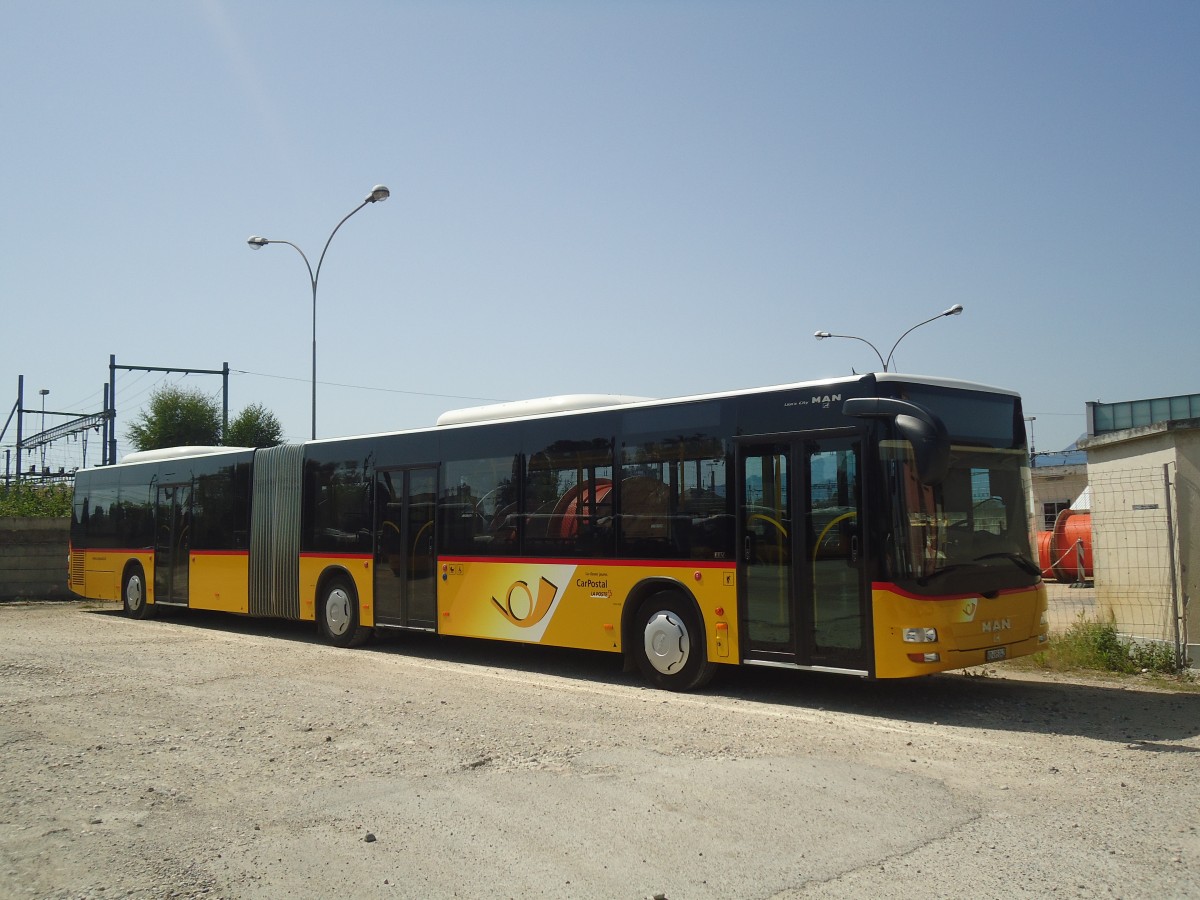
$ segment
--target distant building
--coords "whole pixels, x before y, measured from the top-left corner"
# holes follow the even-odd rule
[[[1091,402],[1086,403],[1087,437],[1091,438],[1130,430],[1162,423],[1183,422],[1200,418],[1200,394],[1111,403]]]
[[[1087,454],[1074,444],[1065,451],[1032,454],[1032,494],[1031,513],[1035,532],[1052,530],[1057,517],[1062,510],[1071,508],[1087,487]]]

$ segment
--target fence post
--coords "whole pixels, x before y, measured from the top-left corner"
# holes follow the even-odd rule
[[[1178,579],[1176,573],[1176,543],[1174,531],[1173,510],[1170,473],[1169,469],[1170,463],[1163,463],[1163,477],[1165,500],[1171,597],[1176,668],[1181,672],[1185,664],[1184,651],[1181,641],[1181,613],[1179,599]]]

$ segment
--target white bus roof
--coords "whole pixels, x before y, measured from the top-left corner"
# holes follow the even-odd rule
[[[206,446],[196,445],[165,448],[143,451],[134,451],[125,455],[121,460],[121,464],[149,462],[241,451],[254,448],[226,446]]]
[[[654,398],[608,394],[572,394],[517,401],[512,401],[447,411],[438,418],[436,424],[442,426],[473,423],[562,412],[587,410],[649,401]]]
[[[1018,396],[1017,392],[1009,389],[950,378],[896,373],[866,373],[785,384],[730,390],[705,394],[656,399],[610,394],[574,394],[531,400],[517,401],[449,411],[439,416],[436,427],[451,428],[497,420],[516,420],[556,415],[571,411],[624,406],[645,408],[676,403],[712,400],[790,390],[807,390],[820,389],[826,394],[830,388],[856,383],[873,376],[879,383],[896,382]],[[411,428],[319,439],[305,444],[378,436],[384,434],[400,434],[430,431],[430,425]],[[498,408],[505,411],[505,416],[486,412]],[[570,406],[569,402],[580,398],[583,406]],[[606,399],[607,403],[596,401]]]

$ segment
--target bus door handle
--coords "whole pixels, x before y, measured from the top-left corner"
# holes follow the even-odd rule
[[[852,535],[850,543],[849,565],[857,567],[859,552],[859,539],[858,535]]]
[[[753,561],[753,535],[747,534],[744,540],[744,561],[748,563]]]

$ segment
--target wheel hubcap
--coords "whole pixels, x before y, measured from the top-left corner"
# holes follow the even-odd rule
[[[674,613],[669,611],[660,611],[650,617],[645,627],[644,640],[646,657],[655,670],[665,675],[677,674],[685,665],[690,651],[690,639],[684,622]]]
[[[140,578],[136,576],[132,576],[127,582],[126,591],[126,600],[128,607],[132,610],[139,609],[143,600],[142,584]]]
[[[344,589],[338,588],[328,594],[325,610],[327,626],[331,634],[339,636],[345,633],[350,624],[350,597]]]

